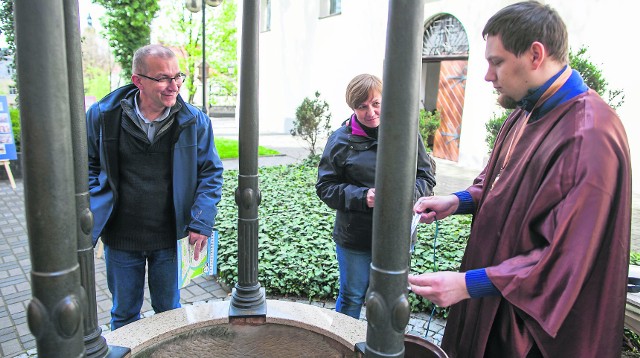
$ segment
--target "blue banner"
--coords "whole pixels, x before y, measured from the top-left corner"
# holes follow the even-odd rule
[[[8,104],[6,96],[0,96],[0,160],[17,160],[16,148],[14,138]]]

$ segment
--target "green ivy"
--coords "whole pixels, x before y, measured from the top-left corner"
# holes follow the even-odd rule
[[[327,207],[316,195],[317,162],[309,160],[300,164],[259,168],[259,175],[262,200],[259,207],[258,258],[259,262],[258,275],[259,282],[269,295],[304,297],[309,300],[336,299],[338,291],[338,268],[332,234],[335,212]],[[220,234],[219,249],[219,279],[232,288],[237,281],[237,207],[234,200],[234,193],[238,185],[238,170],[229,170],[224,173],[223,197],[220,203],[216,224]],[[455,216],[439,222],[436,243],[436,269],[441,270],[457,270],[469,235],[471,216]],[[416,273],[434,271],[433,246],[435,225],[420,225],[418,232],[418,241],[411,261],[411,271]],[[428,311],[433,306],[426,299],[410,294],[411,307],[415,311]],[[445,315],[447,311],[438,309],[438,314]]]

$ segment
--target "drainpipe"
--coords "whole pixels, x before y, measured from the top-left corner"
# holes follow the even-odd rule
[[[86,355],[82,325],[83,313],[81,301],[84,294],[80,285],[80,272],[76,254],[77,249],[76,216],[75,208],[72,145],[70,123],[69,93],[63,5],[61,1],[20,0],[14,2],[17,55],[17,68],[20,91],[20,110],[23,141],[25,206],[31,261],[31,286],[33,298],[29,304],[27,312],[28,325],[36,340],[37,349],[39,356],[64,357],[81,357]]]
[[[85,348],[88,357],[105,357],[108,352],[108,347],[98,324],[95,281],[94,253],[91,236],[91,232],[93,225],[93,217],[89,207],[88,176],[87,141],[85,114],[81,41],[79,23],[79,12],[77,0],[64,0],[64,12],[69,90],[70,118],[73,154],[75,185],[75,207],[77,219],[76,230],[78,241],[77,259],[80,266],[81,286],[83,290],[83,327]]]
[[[383,79],[382,106],[376,176],[376,201],[373,214],[373,228],[372,259],[369,288],[366,301],[366,313],[368,324],[365,354],[369,357],[404,357],[404,331],[409,320],[410,308],[408,297],[408,276],[411,222],[416,170],[419,100],[419,82],[421,67],[421,37],[424,18],[424,2],[413,0],[390,0]]]
[[[257,317],[266,316],[266,306],[264,289],[258,281],[258,209],[261,199],[261,195],[258,185],[258,167],[257,162],[258,154],[259,108],[258,104],[259,48],[259,1],[253,0],[243,0],[241,51],[240,62],[239,137],[239,164],[238,187],[235,193],[235,200],[238,207],[238,281],[233,290],[229,313],[230,318],[239,317]]]

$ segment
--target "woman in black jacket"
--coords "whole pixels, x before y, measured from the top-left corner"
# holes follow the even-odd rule
[[[316,189],[318,197],[331,208],[337,210],[333,233],[340,276],[340,287],[335,310],[355,318],[359,318],[369,281],[369,272],[371,261],[371,253],[373,209],[375,201],[375,176],[382,93],[382,82],[378,77],[368,74],[361,74],[352,79],[346,88],[346,102],[354,112],[328,139],[319,165]],[[415,197],[431,195],[435,182],[434,172],[420,136],[418,134],[418,149]]]

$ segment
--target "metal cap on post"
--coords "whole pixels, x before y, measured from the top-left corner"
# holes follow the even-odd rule
[[[421,66],[421,40],[424,5],[423,1],[407,0],[390,0],[383,79],[382,108],[376,169],[376,203],[373,215],[372,263],[366,308],[368,327],[365,353],[367,357],[404,357],[404,332],[410,316],[407,283],[409,260],[411,211],[414,193],[416,172],[419,99],[419,82]]]
[[[244,0],[243,5],[240,80],[239,137],[239,166],[238,187],[235,194],[235,200],[238,206],[238,282],[233,290],[229,313],[229,317],[266,316],[266,306],[264,290],[258,281],[258,207],[260,203],[261,196],[258,186],[258,116],[259,112],[258,99],[258,85],[259,65],[258,56],[259,44],[258,40],[259,32],[259,2],[254,0]]]

